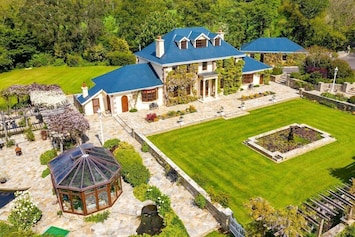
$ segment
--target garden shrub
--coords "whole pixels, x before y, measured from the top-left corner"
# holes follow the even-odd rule
[[[150,147],[149,146],[146,142],[143,142],[141,149],[142,152],[149,152]]]
[[[125,181],[130,184],[134,187],[148,182],[150,175],[149,171],[143,164],[141,156],[135,151],[133,146],[125,142],[121,142],[116,150],[115,149],[114,155],[117,160],[122,166],[122,176]]]
[[[6,147],[11,147],[15,145],[15,140],[13,139],[7,139],[6,143]]]
[[[17,237],[21,236],[22,237],[45,237],[48,235],[42,235],[34,233],[31,229],[25,230],[18,229],[18,228],[13,225],[12,225],[9,223],[4,221],[0,221],[0,237]]]
[[[149,113],[148,115],[147,113],[145,120],[148,122],[154,122],[157,117],[156,113]]]
[[[35,137],[33,132],[31,128],[29,128],[25,130],[25,135],[27,140],[30,141],[35,141]]]
[[[15,194],[16,198],[14,201],[14,205],[9,216],[8,217],[8,221],[16,227],[23,230],[31,229],[32,226],[39,221],[42,216],[42,212],[32,201],[30,195],[28,191],[24,191],[22,192],[16,192]]]
[[[102,223],[109,217],[110,213],[109,211],[106,211],[92,215],[89,216],[84,218],[84,221],[87,222],[92,222],[96,223],[100,222]]]
[[[283,71],[282,67],[278,66],[277,66],[275,67],[274,67],[272,71],[272,75],[279,75],[283,73]]]
[[[42,171],[41,177],[43,178],[47,177],[50,173],[50,171],[48,167],[46,169]]]
[[[217,191],[212,187],[211,186],[208,190],[208,194],[210,195],[212,201],[220,204],[224,207],[228,207],[229,201],[229,195],[226,193]]]
[[[137,108],[133,108],[128,111],[130,112],[137,112],[138,111]]]
[[[199,208],[204,209],[206,205],[206,201],[207,202],[205,198],[202,194],[199,194],[195,196],[194,200],[194,204],[199,207]]]
[[[291,72],[290,77],[293,78],[300,79],[301,78],[301,74],[298,72]]]
[[[164,227],[161,233],[157,236],[164,237],[177,236],[182,237],[189,236],[187,232],[185,227],[182,222],[170,206],[170,201],[169,197],[161,193],[161,192],[158,188],[154,186],[150,186],[146,184],[142,184],[134,188],[134,194],[137,199],[141,201],[150,200],[156,203],[158,210],[159,215],[163,216],[164,223]]]
[[[148,184],[141,184],[139,185],[135,187],[134,186],[133,192],[134,196],[139,200],[143,202],[144,201],[146,200],[145,195],[149,186]]]
[[[52,161],[52,159],[57,156],[57,151],[53,149],[51,150],[49,150],[41,154],[40,159],[41,166],[42,165],[47,165],[51,159]]]
[[[355,96],[351,96],[348,100],[349,103],[355,104]]]
[[[105,142],[103,145],[104,148],[106,148],[112,152],[119,146],[120,140],[116,138],[112,139],[110,139],[106,141]]]

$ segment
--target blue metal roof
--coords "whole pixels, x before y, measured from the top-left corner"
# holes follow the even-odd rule
[[[80,94],[77,98],[78,102],[82,104],[89,100],[101,90],[105,91],[107,94],[111,94],[128,91],[139,90],[145,88],[161,86],[163,85],[162,81],[159,78],[150,64],[145,63],[141,64],[128,65],[107,73],[94,79],[95,86],[91,88],[88,92],[88,96],[84,98]]]
[[[254,73],[259,71],[263,71],[268,69],[272,69],[272,67],[254,59],[250,57],[247,56],[243,58],[243,59],[245,63],[243,68],[242,71],[243,74],[249,74]]]
[[[241,50],[239,50],[243,52],[256,53],[305,53],[306,51],[303,47],[285,37],[280,37],[276,38],[260,38],[248,43],[241,46]]]
[[[174,65],[185,64],[195,62],[206,61],[229,58],[232,57],[242,57],[246,55],[239,51],[231,45],[221,39],[221,46],[214,46],[209,40],[207,47],[203,48],[196,48],[193,46],[191,41],[197,39],[194,37],[197,37],[203,33],[208,37],[211,38],[215,37],[215,33],[211,33],[206,29],[202,27],[193,27],[191,28],[179,28],[172,31],[168,33],[163,37],[164,41],[164,55],[160,58],[156,57],[156,43],[154,42],[149,45],[140,51],[135,53],[136,56],[144,59],[150,62],[156,63],[160,65]],[[190,39],[187,49],[179,49],[178,45],[176,44],[176,40],[181,40],[183,36]]]

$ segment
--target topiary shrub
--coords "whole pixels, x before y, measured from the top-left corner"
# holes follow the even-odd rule
[[[106,141],[103,145],[103,147],[108,149],[109,150],[113,153],[115,149],[119,146],[120,140],[116,138],[112,139],[110,139]]]
[[[200,208],[203,209],[205,208],[207,202],[205,198],[202,194],[199,194],[195,196],[194,200],[194,204]]]
[[[57,156],[57,151],[53,149],[51,150],[49,150],[41,154],[40,159],[41,166],[42,165],[47,165],[51,159],[52,161],[52,159]]]
[[[150,175],[149,171],[143,164],[141,156],[135,150],[133,146],[125,142],[121,142],[116,150],[115,149],[114,155],[117,160],[122,166],[122,176],[125,181],[130,184],[134,187],[148,182]]]

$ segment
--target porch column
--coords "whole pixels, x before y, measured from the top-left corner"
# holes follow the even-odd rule
[[[215,86],[214,88],[215,92],[214,90],[215,98],[219,97],[218,96],[218,79],[214,79],[215,84],[214,82]]]
[[[203,95],[202,99],[204,102],[205,98],[205,82],[206,84],[205,80],[201,79],[203,80]]]

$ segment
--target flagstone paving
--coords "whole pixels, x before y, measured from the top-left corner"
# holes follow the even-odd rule
[[[182,126],[173,118],[152,123],[148,123],[144,119],[147,113],[153,112],[161,114],[171,110],[185,109],[189,105],[181,105],[173,107],[162,106],[154,111],[144,110],[133,113],[124,113],[118,117],[107,115],[102,117],[104,140],[112,138],[118,138],[122,141],[126,141],[134,146],[141,154],[144,163],[150,171],[152,176],[148,184],[156,186],[171,199],[172,207],[183,222],[190,236],[195,237],[203,236],[212,231],[218,229],[219,225],[207,210],[202,210],[193,205],[193,197],[183,186],[172,183],[165,177],[164,170],[149,153],[144,153],[140,151],[141,145],[135,140],[130,135],[116,120],[123,121],[131,128],[143,134],[150,134],[202,122],[211,119],[217,119],[220,115],[216,113],[222,105],[224,109],[223,117],[226,119],[247,114],[247,110],[264,106],[298,97],[297,91],[293,90],[288,87],[276,84],[271,82],[269,86],[263,86],[228,96],[222,96],[217,100],[203,103],[199,102],[191,103],[196,107],[198,112],[185,115]],[[12,189],[16,190],[28,188],[34,201],[43,212],[43,217],[34,228],[35,232],[42,233],[51,226],[70,230],[69,237],[97,236],[127,236],[135,234],[140,222],[138,217],[143,204],[134,197],[132,187],[124,182],[123,187],[123,193],[110,210],[110,217],[103,223],[85,223],[83,217],[72,214],[64,214],[58,217],[57,213],[60,209],[52,189],[52,184],[49,176],[41,178],[42,171],[47,167],[40,165],[39,156],[45,151],[51,149],[50,140],[42,141],[38,130],[36,134],[36,141],[32,142],[26,141],[23,135],[12,136],[23,150],[23,156],[15,156],[14,147],[0,149],[0,171],[5,170],[9,178],[8,182],[0,185],[0,189]],[[91,143],[100,146],[100,140],[97,138],[101,136],[100,121],[98,115],[86,116],[90,123],[90,129],[87,134]],[[245,111],[240,108],[241,101],[237,99],[242,95],[257,93],[267,90],[276,92],[276,102],[271,102],[271,96],[262,97],[245,102]],[[10,212],[11,203],[0,209],[0,220],[6,220]]]

